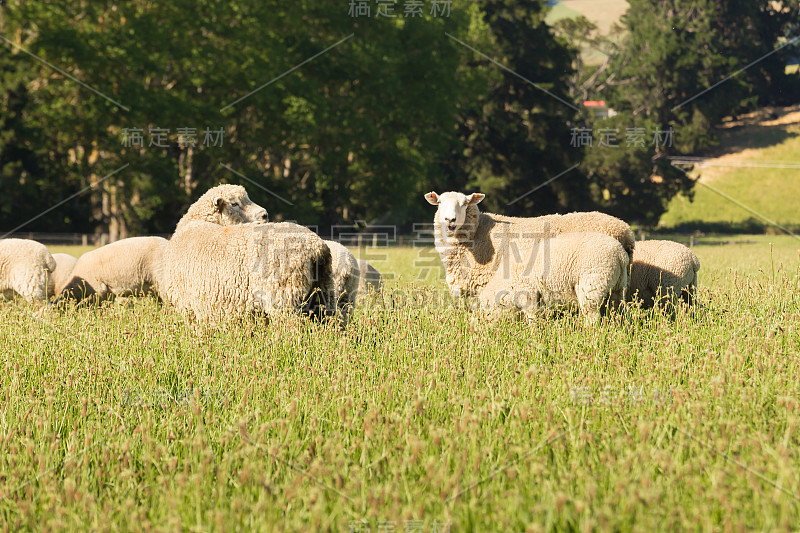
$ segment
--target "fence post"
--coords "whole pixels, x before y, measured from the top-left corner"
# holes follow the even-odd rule
[[[690,249],[693,249],[695,245],[695,236],[692,234],[690,237],[689,245]]]

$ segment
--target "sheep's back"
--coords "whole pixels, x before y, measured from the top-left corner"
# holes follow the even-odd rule
[[[649,289],[654,291],[658,287],[669,287],[682,288],[696,283],[696,273],[700,267],[698,258],[689,248],[679,243],[665,240],[638,241],[634,253],[634,258],[631,268],[631,274],[630,285],[632,289]]]

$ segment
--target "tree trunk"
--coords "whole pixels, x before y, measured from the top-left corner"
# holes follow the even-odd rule
[[[183,189],[188,199],[191,198],[196,185],[193,179],[192,158],[193,160],[193,146],[189,144],[181,152],[178,159],[179,171],[181,176]]]

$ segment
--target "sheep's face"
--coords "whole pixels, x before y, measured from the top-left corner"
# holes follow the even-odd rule
[[[480,193],[473,193],[469,195],[465,195],[457,192],[446,192],[439,195],[433,191],[425,195],[426,200],[431,204],[438,206],[435,223],[439,224],[442,233],[448,236],[453,236],[464,224],[466,217],[466,213],[468,205],[475,205],[481,202],[486,196]]]
[[[244,187],[227,185],[218,187],[219,191],[216,191],[212,200],[217,219],[219,224],[225,226],[248,223],[262,223],[268,221],[268,214],[266,210],[257,204],[251,201]]]

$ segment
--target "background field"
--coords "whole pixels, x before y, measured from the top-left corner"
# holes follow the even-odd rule
[[[693,202],[681,194],[673,198],[666,213],[661,218],[661,227],[668,231],[680,228],[686,230],[702,229],[708,231],[722,228],[726,231],[780,231],[764,219],[769,219],[795,232],[800,230],[800,212],[796,203],[800,193],[800,105],[786,108],[768,108],[744,115],[721,125],[720,145],[708,155],[706,166],[697,166],[690,174],[695,178],[700,177],[699,185],[695,187]],[[720,192],[746,205],[752,212],[719,194]]]
[[[706,238],[695,250],[701,260],[703,315],[651,316],[633,311],[620,323],[609,321],[588,332],[574,316],[497,324],[472,320],[468,310],[444,296],[440,262],[432,249],[419,249],[363,250],[383,273],[397,275],[383,295],[360,306],[346,332],[288,317],[271,324],[248,322],[217,329],[196,329],[171,310],[148,299],[39,318],[24,303],[0,303],[0,382],[4,398],[0,406],[0,524],[3,529],[186,530],[351,530],[361,527],[450,531],[527,530],[790,530],[800,519],[799,439],[800,407],[800,242],[786,236]]]

